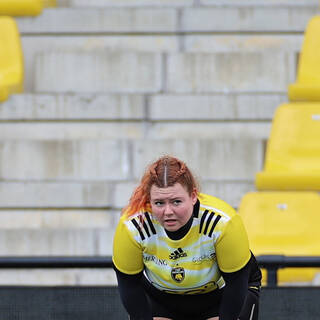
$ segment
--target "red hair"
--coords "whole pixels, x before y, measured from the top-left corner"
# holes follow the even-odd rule
[[[153,184],[160,188],[172,187],[176,183],[180,183],[188,192],[190,196],[194,190],[198,193],[198,183],[189,169],[183,161],[171,156],[164,156],[148,166],[138,186],[133,192],[128,204],[122,211],[123,214],[132,215],[143,210],[151,210],[150,199],[150,190]]]

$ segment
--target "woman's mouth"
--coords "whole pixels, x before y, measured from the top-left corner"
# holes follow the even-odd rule
[[[175,224],[176,222],[176,220],[174,219],[168,219],[164,221],[166,225],[170,225],[168,226]]]

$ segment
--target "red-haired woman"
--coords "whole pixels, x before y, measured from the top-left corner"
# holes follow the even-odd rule
[[[247,235],[240,217],[230,205],[215,197],[199,193],[196,180],[184,162],[171,156],[163,156],[149,166],[123,212],[114,237],[113,261],[118,281],[119,293],[131,320],[237,320],[255,320],[258,316],[258,305],[261,280],[261,272],[249,247]]]

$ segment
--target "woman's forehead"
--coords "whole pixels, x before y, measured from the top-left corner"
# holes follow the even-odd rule
[[[153,198],[160,198],[158,197],[165,198],[173,198],[179,196],[184,196],[188,195],[188,193],[186,189],[179,183],[177,183],[172,186],[166,187],[167,188],[162,188],[158,187],[155,185],[152,186],[150,192],[150,197]]]

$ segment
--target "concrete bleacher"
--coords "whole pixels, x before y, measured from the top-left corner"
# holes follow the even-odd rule
[[[11,97],[0,105],[0,170],[1,174],[0,193],[1,236],[0,255],[110,255],[114,227],[119,216],[119,211],[126,203],[145,166],[163,153],[172,153],[186,160],[200,180],[203,192],[211,193],[238,207],[243,194],[255,190],[254,182],[255,174],[263,168],[265,144],[269,136],[273,114],[279,104],[287,101],[287,85],[295,81],[297,61],[307,23],[318,8],[318,1],[245,1],[240,4],[236,1],[98,0],[60,0],[55,8],[45,9],[38,17],[21,17],[16,19],[20,31],[25,63],[25,92]],[[113,273],[103,270],[45,271],[41,270],[15,271],[0,270],[0,284],[11,284],[95,284],[114,283]]]

